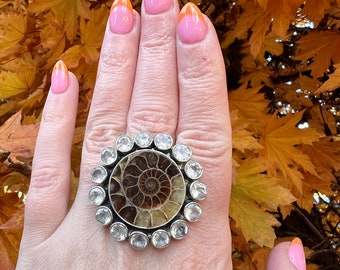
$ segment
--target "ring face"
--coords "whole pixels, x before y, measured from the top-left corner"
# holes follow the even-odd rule
[[[190,147],[184,144],[177,144],[173,146],[173,139],[169,134],[163,133],[158,134],[154,137],[148,132],[142,131],[133,139],[126,135],[119,136],[114,147],[105,147],[101,153],[101,160],[103,164],[95,167],[92,172],[91,179],[96,185],[92,187],[89,193],[90,202],[98,207],[96,213],[96,220],[103,225],[110,225],[110,233],[116,241],[123,241],[127,239],[131,246],[136,249],[145,249],[150,243],[157,248],[166,248],[170,243],[171,239],[182,239],[188,234],[188,222],[196,222],[202,214],[201,206],[196,202],[205,199],[207,188],[199,179],[202,175],[203,169],[199,163],[191,159],[192,153]]]

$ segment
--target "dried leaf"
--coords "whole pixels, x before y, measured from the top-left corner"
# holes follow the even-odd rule
[[[8,14],[4,13],[0,13],[0,51],[4,51],[16,45],[24,38],[26,30],[27,21],[27,17],[22,13],[17,14],[15,13]]]
[[[35,143],[39,128],[39,124],[29,125],[21,125],[21,110],[19,112],[15,114],[4,123],[0,128],[0,149],[4,151],[9,151],[13,157],[20,156],[26,158],[31,158],[33,155]]]
[[[308,2],[307,0],[301,12],[303,15],[307,15],[308,19],[312,21],[315,24],[316,28],[319,24],[321,20],[325,15],[325,10],[330,8],[331,7],[330,2],[329,0],[320,0],[316,1],[310,0]]]

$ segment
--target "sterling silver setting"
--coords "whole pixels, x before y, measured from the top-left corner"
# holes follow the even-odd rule
[[[187,236],[189,229],[188,223],[199,221],[203,211],[199,203],[206,198],[207,192],[207,187],[200,179],[203,174],[203,169],[200,163],[192,159],[192,150],[187,144],[175,144],[173,139],[168,133],[160,133],[153,137],[148,131],[141,131],[133,138],[127,135],[122,135],[117,138],[115,146],[105,147],[100,154],[101,164],[92,169],[91,179],[94,184],[89,191],[89,197],[90,203],[97,207],[94,218],[103,226],[109,226],[109,231],[113,239],[119,242],[126,240],[134,249],[142,250],[151,245],[156,248],[163,249],[170,245],[172,240],[180,240]]]

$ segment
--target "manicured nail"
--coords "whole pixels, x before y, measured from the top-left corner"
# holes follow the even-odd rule
[[[172,0],[144,0],[144,4],[146,13],[151,14],[159,14],[166,11],[170,8],[172,4]]]
[[[207,32],[207,25],[203,15],[197,6],[190,2],[189,1],[182,9],[179,15],[178,24],[178,31],[180,40],[184,43],[190,44],[198,42],[204,39]]]
[[[128,33],[132,30],[134,23],[134,14],[132,5],[130,1],[131,0],[115,0],[113,4],[112,5],[109,18],[110,29],[112,33],[119,34],[124,34]]]
[[[296,237],[291,242],[289,247],[288,252],[289,259],[294,266],[298,269],[301,270],[306,270],[306,265],[305,256],[304,252],[303,245],[300,239]]]
[[[51,78],[51,88],[52,92],[58,94],[63,93],[68,89],[69,85],[69,75],[68,70],[65,64],[62,60],[59,60],[54,66]]]

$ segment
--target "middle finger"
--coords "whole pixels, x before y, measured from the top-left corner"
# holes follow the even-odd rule
[[[179,9],[177,1],[171,0],[163,0],[159,1],[149,0],[144,0],[141,13],[141,37],[138,58],[135,81],[127,123],[127,133],[133,135],[142,130],[147,130],[152,133],[167,132],[173,136],[177,125],[178,107],[177,65],[176,62],[176,25]]]

